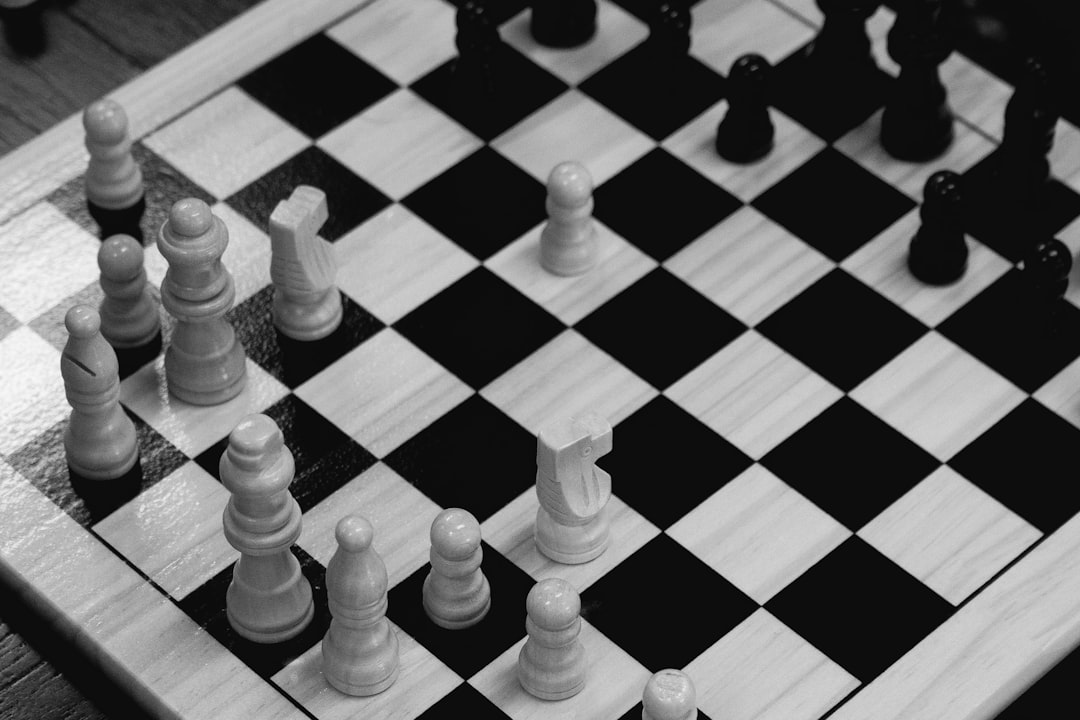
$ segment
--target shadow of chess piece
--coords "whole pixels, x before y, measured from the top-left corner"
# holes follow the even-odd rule
[[[954,138],[953,117],[947,101],[946,89],[939,76],[938,68],[952,52],[951,46],[945,35],[941,0],[910,0],[902,8],[888,35],[887,46],[890,57],[900,65],[901,70],[890,91],[881,120],[881,143],[888,153],[898,159],[914,162],[924,162],[939,156],[947,150]]]
[[[773,148],[775,130],[769,113],[768,96],[768,84],[772,67],[765,58],[756,54],[748,54],[740,57],[734,62],[728,76],[727,88],[728,110],[718,127],[715,144],[718,154],[725,159],[737,163],[750,163],[765,157]]]
[[[44,18],[44,0],[6,0],[0,7],[0,22],[6,42],[17,56],[32,58],[39,56],[47,49],[47,35]]]

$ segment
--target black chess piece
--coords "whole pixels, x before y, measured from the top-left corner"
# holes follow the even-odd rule
[[[768,97],[768,84],[772,67],[764,57],[751,53],[739,57],[733,64],[727,79],[727,96],[729,107],[717,128],[716,149],[720,156],[732,162],[749,163],[761,159],[772,150],[775,131],[769,112]]]
[[[1011,186],[1010,191],[1020,195],[1029,202],[1038,200],[1050,178],[1049,154],[1052,148],[1056,124],[1060,117],[1060,111],[1051,88],[1049,74],[1045,66],[1037,59],[1029,58],[1025,65],[1024,76],[1006,106],[1002,142],[997,154],[999,159],[998,175]]]
[[[585,44],[595,35],[597,25],[596,21],[598,8],[596,0],[534,0],[531,7],[530,30],[535,41],[540,44],[557,48],[570,48]]]
[[[664,0],[657,8],[650,21],[650,34],[647,42],[657,62],[666,69],[688,55],[691,44],[691,34],[692,18],[689,6],[685,0]]]
[[[812,44],[809,57],[814,66],[813,72],[825,75],[835,75],[832,79],[838,85],[844,85],[843,78],[856,78],[869,77],[880,71],[871,53],[871,44],[866,29],[866,21],[880,6],[882,0],[815,0],[824,17],[822,27]]]
[[[963,230],[961,205],[963,201],[960,175],[950,170],[942,170],[930,175],[924,187],[924,200],[920,210],[921,225],[909,245],[908,266],[913,275],[924,283],[935,285],[945,285],[956,281],[965,273],[969,252]]]
[[[8,7],[0,7],[0,22],[6,42],[16,55],[27,57],[37,57],[47,49],[47,36],[43,13],[44,2],[39,1],[20,6]]]
[[[498,90],[496,76],[497,61],[496,56],[501,47],[502,41],[495,23],[485,4],[476,0],[467,0],[458,9],[456,16],[456,26],[455,45],[459,53],[452,70],[452,80],[458,101],[467,105],[483,104],[493,98]]]
[[[882,117],[881,142],[886,151],[898,159],[914,162],[923,162],[934,158],[946,151],[953,141],[953,117],[947,101],[947,93],[937,69],[953,51],[943,29],[941,0],[909,0],[902,7],[888,35],[887,46],[889,54],[900,66],[900,73],[889,94]]]
[[[1059,240],[1053,238],[1037,243],[1024,258],[1024,273],[1035,300],[1040,305],[1053,304],[1062,299],[1067,291],[1069,276],[1073,262],[1071,255],[1067,246]]]

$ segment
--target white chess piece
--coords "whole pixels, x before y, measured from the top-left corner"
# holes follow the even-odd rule
[[[554,561],[567,564],[577,564],[591,561],[605,551],[609,537],[609,523],[605,510],[611,494],[611,475],[595,466],[596,459],[608,453],[612,447],[612,427],[600,415],[590,414],[557,423],[543,430],[538,436],[536,490],[540,505],[538,509],[535,528],[535,542],[539,551]]]
[[[314,187],[301,185],[296,187],[288,199],[279,203],[271,214],[269,224],[272,254],[270,273],[275,289],[273,301],[273,317],[275,326],[285,335],[296,340],[309,341],[326,337],[339,327],[343,317],[342,301],[335,283],[336,263],[332,246],[316,234],[329,217],[326,193]]]
[[[341,692],[356,696],[370,696],[384,691],[394,683],[399,673],[399,642],[386,617],[388,578],[385,564],[372,546],[373,528],[365,518],[351,514],[341,519],[334,530],[338,548],[326,568],[326,583],[329,609],[333,618],[321,645],[324,674],[328,682]]]
[[[529,592],[526,602],[528,639],[519,653],[518,678],[524,689],[536,697],[546,700],[561,700],[577,694],[584,688],[587,668],[585,650],[579,638],[581,627],[580,613],[581,607],[579,593],[566,581],[559,578],[549,578],[539,582]]]
[[[129,235],[114,235],[103,242],[99,249],[97,258],[100,271],[100,282],[104,295],[100,307],[102,336],[115,348],[124,349],[140,347],[149,344],[160,331],[160,319],[157,302],[150,290],[144,265],[144,252],[142,246]]]
[[[490,586],[481,568],[483,553],[481,546],[480,524],[472,514],[462,509],[452,508],[440,512],[433,522],[430,532],[431,544],[430,556],[431,570],[423,585],[423,605],[430,619],[439,626],[449,629],[461,629],[474,625],[484,618],[490,608],[491,598]]]
[[[642,720],[696,720],[698,713],[696,705],[696,693],[693,683],[687,674],[677,669],[665,669],[653,674],[647,682],[643,692]]]
[[[596,264],[598,252],[597,232],[592,219],[593,203],[593,181],[587,169],[578,162],[564,162],[554,168],[548,177],[546,207],[549,218],[541,233],[540,242],[540,264],[548,271],[559,276],[570,276],[584,273]]]

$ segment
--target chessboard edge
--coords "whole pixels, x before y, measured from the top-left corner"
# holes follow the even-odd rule
[[[133,140],[140,139],[172,117],[204,100],[277,54],[377,0],[325,0],[314,4],[296,3],[291,0],[264,0],[257,5],[108,94],[125,107],[130,119],[130,133]],[[86,158],[80,112],[70,116],[43,133],[0,158],[0,225],[15,216],[82,171]]]

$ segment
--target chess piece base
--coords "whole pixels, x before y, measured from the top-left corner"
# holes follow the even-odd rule
[[[373,637],[364,637],[363,648],[367,648],[374,644],[379,645],[374,658],[364,657],[365,662],[350,666],[349,661],[356,660],[355,653],[338,647],[333,640],[339,632],[342,640],[355,639],[356,632],[341,627],[331,628],[321,645],[324,675],[329,683],[342,693],[359,697],[375,695],[388,689],[396,680],[400,674],[399,642],[396,634],[384,619],[385,633],[385,642],[372,643]]]
[[[425,580],[423,591],[423,607],[430,620],[437,625],[445,629],[454,630],[470,627],[480,622],[487,614],[491,606],[490,589],[487,579],[483,578],[483,589],[467,600],[480,600],[480,602],[464,603],[454,609],[453,616],[439,615],[432,609],[429,599],[431,579],[430,575]]]
[[[556,673],[537,671],[529,655],[529,644],[528,640],[519,653],[518,678],[521,685],[528,693],[542,700],[562,700],[575,696],[583,690],[586,680],[585,650],[580,644],[566,662],[560,664],[561,671]]]
[[[605,507],[593,518],[584,524],[573,526],[559,525],[543,507],[538,507],[534,536],[537,549],[545,556],[556,562],[564,564],[580,564],[588,562],[600,556],[606,549],[609,540],[610,530]]]

